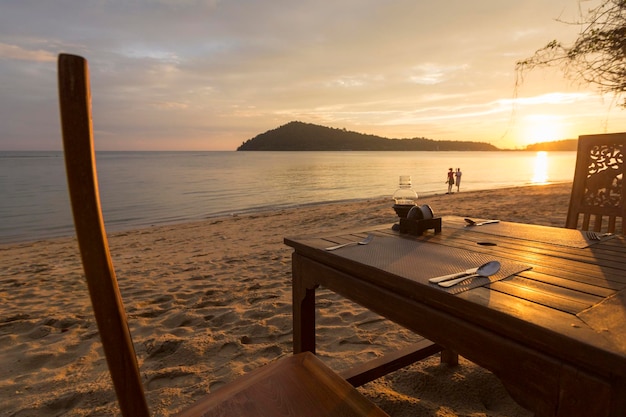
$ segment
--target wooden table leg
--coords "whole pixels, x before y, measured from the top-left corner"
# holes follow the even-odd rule
[[[292,302],[293,308],[293,346],[294,354],[309,351],[315,354],[316,345],[315,334],[315,294],[316,284],[306,282],[304,276],[301,272],[301,264],[299,260],[300,256],[294,253],[292,256],[292,294],[293,298]]]
[[[449,349],[446,349],[442,350],[440,355],[441,361],[441,363],[444,363],[450,366],[454,366],[458,365],[458,354],[454,351]]]

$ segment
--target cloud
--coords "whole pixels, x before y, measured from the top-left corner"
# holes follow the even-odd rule
[[[571,92],[567,93],[561,92],[553,92],[544,94],[536,96],[512,99],[507,101],[519,105],[553,104],[569,104],[590,99],[594,95],[589,92]],[[501,100],[504,103],[508,100]]]
[[[413,68],[413,74],[408,78],[413,82],[420,84],[438,84],[443,82],[449,74],[456,73],[454,72],[467,70],[469,66],[465,64],[461,65],[439,65],[432,63],[423,63]]]
[[[22,61],[48,62],[52,62],[56,61],[56,55],[48,51],[42,50],[28,50],[15,45],[11,45],[3,43],[0,43],[0,59],[10,59]]]
[[[472,138],[489,141],[507,129],[506,117],[516,98],[520,111],[536,111],[538,106],[573,107],[567,99],[586,103],[588,90],[575,90],[558,76],[529,76],[515,95],[514,63],[555,37],[569,37],[579,29],[557,22],[554,18],[574,16],[578,9],[572,0],[505,2],[500,0],[435,2],[356,0],[336,2],[269,0],[228,1],[216,0],[113,0],[57,1],[24,0],[4,2],[0,19],[0,85],[6,86],[0,96],[0,149],[39,147],[49,137],[48,149],[59,148],[55,56],[60,52],[78,53],[89,59],[93,94],[94,124],[107,146],[138,150],[148,146],[177,149],[233,149],[245,140],[294,119],[387,136],[402,137],[426,136],[436,139]],[[489,125],[491,131],[475,128]]]

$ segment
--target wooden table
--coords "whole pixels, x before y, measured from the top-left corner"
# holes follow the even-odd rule
[[[312,237],[286,238],[285,243],[293,248],[293,288],[294,352],[315,351],[315,288],[321,285],[427,338],[442,347],[459,354],[494,373],[518,402],[539,416],[603,416],[622,417],[626,414],[626,239],[619,235],[581,248],[566,239],[578,231],[504,222],[471,228],[465,227],[462,217],[444,217],[442,234],[428,232],[422,236],[400,234],[387,225],[369,229]],[[532,267],[499,280],[455,293],[448,292],[427,281],[434,272],[450,272],[472,259],[488,258]],[[328,251],[323,248],[339,243],[360,240],[370,232],[376,236],[371,244]],[[459,265],[450,265],[455,256],[459,258]]]

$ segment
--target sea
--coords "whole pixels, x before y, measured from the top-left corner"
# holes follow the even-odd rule
[[[572,182],[576,156],[576,152],[537,152],[515,151],[479,152],[384,152],[380,151],[310,152],[288,152],[186,151],[182,152],[97,152],[96,157],[103,214],[108,232],[233,215],[339,201],[353,201],[357,204],[369,199],[386,198],[393,204],[391,197],[398,187],[399,176],[411,175],[413,189],[422,196],[446,193],[446,174],[449,168],[459,168],[463,172],[460,192],[538,184]],[[74,234],[65,175],[63,153],[59,151],[38,152],[1,151],[0,156],[0,244],[38,240]]]

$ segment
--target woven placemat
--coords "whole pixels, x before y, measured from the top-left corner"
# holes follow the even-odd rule
[[[464,230],[480,233],[527,240],[531,240],[537,242],[576,248],[585,248],[600,242],[614,237],[614,235],[597,240],[588,239],[585,232],[580,230],[554,227],[548,227],[529,224],[501,222],[500,223],[488,224],[480,226],[475,226],[465,227]]]
[[[532,266],[503,259],[497,259],[492,255],[482,254],[469,250],[447,247],[434,242],[376,236],[372,242],[364,246],[353,246],[344,248],[334,253],[340,256],[393,273],[419,283],[453,294],[458,293],[504,279],[515,274],[532,268]],[[429,278],[464,271],[494,260],[501,262],[501,268],[498,273],[488,278],[484,277],[477,277],[448,288],[443,287],[429,282]]]

